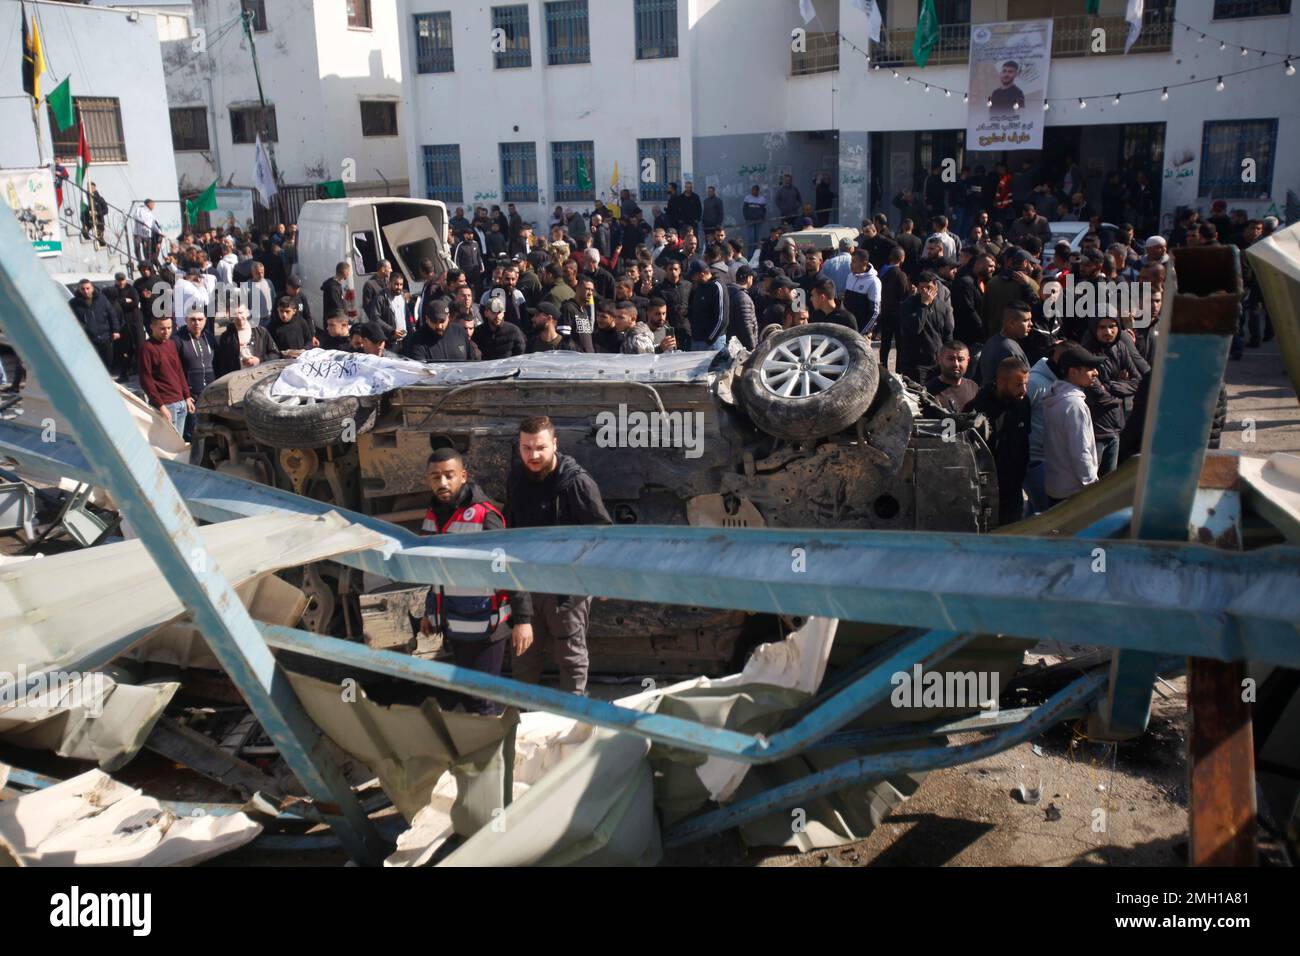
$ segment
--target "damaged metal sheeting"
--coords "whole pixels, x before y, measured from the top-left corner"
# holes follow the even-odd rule
[[[0,672],[31,677],[50,671],[89,670],[107,664],[152,629],[185,613],[185,609],[140,541],[128,541],[6,566],[0,573],[0,632],[6,636],[0,651]],[[232,583],[241,583],[278,570],[379,546],[383,539],[377,533],[352,525],[334,513],[313,518],[284,514],[225,523],[199,529],[205,548],[190,556],[199,572],[220,569]]]
[[[251,842],[263,828],[245,813],[179,817],[155,800],[95,769],[55,785],[0,804],[0,862],[27,866],[192,866]],[[0,786],[9,769],[0,764]]]
[[[511,708],[496,717],[445,711],[431,695],[418,706],[400,703],[385,706],[369,699],[360,686],[328,682],[286,670],[292,686],[308,715],[331,741],[371,769],[398,810],[411,822],[430,801],[436,782],[449,771],[457,783],[457,794],[449,815],[456,832],[467,836],[489,823],[508,803],[514,757],[514,737],[519,713]]]
[[[49,751],[64,757],[95,761],[101,770],[112,772],[128,763],[140,749],[180,684],[167,682],[137,686],[119,683],[104,673],[88,673],[49,685],[42,692],[30,694],[20,702],[0,706],[0,739],[23,748]]]

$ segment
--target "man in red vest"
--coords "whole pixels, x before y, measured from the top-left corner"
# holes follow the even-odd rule
[[[436,586],[429,590],[421,631],[425,636],[439,631],[451,651],[455,665],[500,676],[507,644],[506,639],[511,636],[511,596],[508,592]],[[503,530],[505,522],[501,512],[477,485],[470,482],[463,458],[452,447],[436,450],[429,458],[426,477],[432,492],[432,499],[422,528],[425,534],[456,534]],[[485,699],[456,695],[455,700],[472,713],[491,715],[499,713],[499,705]]]

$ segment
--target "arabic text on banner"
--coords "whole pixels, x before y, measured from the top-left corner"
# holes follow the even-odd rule
[[[1047,19],[994,23],[971,24],[969,92],[966,146],[967,151],[1038,150],[1043,146],[1042,133],[1046,117],[1043,104],[1047,88],[1052,46],[1052,20]]]

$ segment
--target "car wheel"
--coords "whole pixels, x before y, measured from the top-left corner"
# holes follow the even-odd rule
[[[374,422],[374,409],[362,410],[358,398],[352,396],[323,400],[291,396],[274,396],[271,391],[279,375],[260,380],[249,390],[244,400],[244,412],[249,434],[258,443],[275,448],[321,448],[334,444],[348,434],[358,435],[369,431]]]
[[[1213,420],[1208,446],[1212,450],[1220,449],[1222,434],[1227,421],[1228,411],[1228,399],[1226,385],[1221,385],[1220,391]]]
[[[879,384],[879,367],[866,340],[854,331],[838,325],[818,323],[784,329],[762,342],[747,362],[740,383],[740,397],[753,423],[773,436],[789,440],[808,440],[835,434],[851,426],[868,410]]]

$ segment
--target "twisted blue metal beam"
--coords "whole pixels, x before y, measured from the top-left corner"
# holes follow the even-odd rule
[[[240,690],[254,714],[355,860],[372,864],[381,861],[385,846],[293,693],[232,586],[206,552],[191,515],[122,402],[99,357],[72,314],[64,294],[33,256],[30,243],[13,217],[0,214],[0,312],[7,335],[59,414],[73,425],[85,454],[85,479],[108,490],[158,566],[159,573],[189,609],[221,666]]]
[[[664,838],[665,847],[676,847],[734,828],[777,811],[794,807],[853,785],[876,781],[901,774],[933,770],[985,758],[1033,738],[1068,714],[1076,712],[1103,689],[1108,678],[1104,671],[1077,680],[1035,709],[1032,715],[993,736],[977,742],[950,747],[931,747],[874,754],[846,762],[684,821],[669,829]]]
[[[376,519],[217,472],[166,461],[165,469],[197,518],[214,521],[282,511],[314,515],[334,511],[391,539],[391,547],[339,557],[341,563],[401,582],[590,595],[647,602],[821,616],[934,630],[1055,639],[1124,649],[1300,666],[1300,548],[1281,546],[1236,555],[1198,545],[1113,540],[1105,543],[1105,572],[1095,570],[1097,541],[991,535],[801,529],[726,529],[635,526],[546,528],[431,539]],[[65,440],[42,444],[38,430],[0,422],[0,452],[84,480],[93,480],[76,445]],[[793,550],[803,549],[805,571],[794,571]]]

